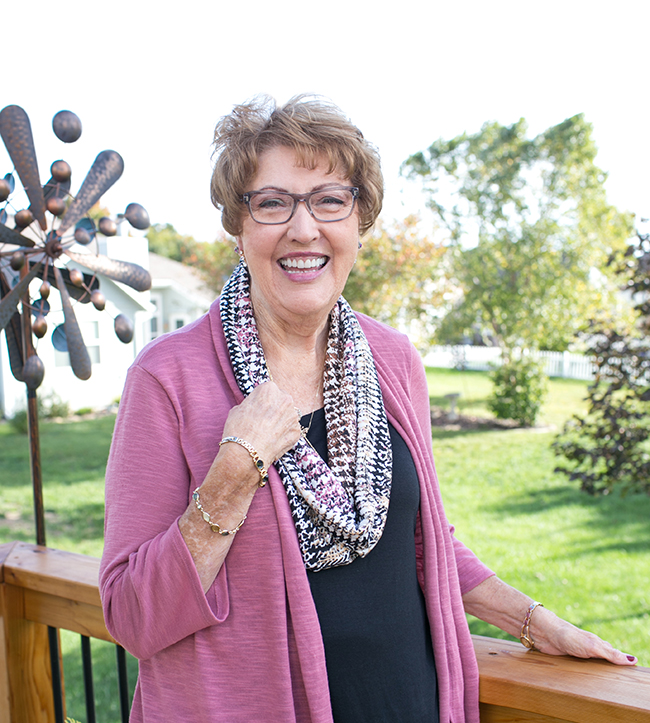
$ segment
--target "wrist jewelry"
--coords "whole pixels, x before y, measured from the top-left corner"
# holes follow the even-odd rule
[[[224,437],[219,443],[219,447],[226,443],[230,442],[238,444],[248,451],[260,475],[260,481],[257,485],[261,488],[265,486],[268,481],[268,473],[263,462],[252,445],[246,441],[236,436],[231,436],[229,437]]]
[[[529,649],[534,649],[535,645],[530,633],[530,622],[533,613],[538,606],[543,606],[543,604],[539,602],[533,602],[529,607],[526,613],[521,631],[520,638],[522,645]]]
[[[219,524],[212,521],[210,515],[203,507],[200,501],[199,492],[199,486],[193,492],[192,497],[196,506],[203,518],[208,524],[213,532],[217,533],[224,536],[234,535],[242,526],[247,518],[246,514],[238,525],[233,530],[228,530],[221,528]]]

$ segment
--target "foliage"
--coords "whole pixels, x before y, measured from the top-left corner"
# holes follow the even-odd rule
[[[635,333],[623,332],[593,324],[587,335],[597,370],[595,382],[589,389],[587,415],[570,420],[554,444],[555,452],[566,460],[556,468],[574,480],[579,480],[583,490],[591,494],[608,493],[617,487],[626,492],[632,491],[650,493],[650,420],[648,416],[650,397],[650,341],[647,336],[650,329],[650,302],[647,291],[650,286],[650,234],[639,234],[636,243],[630,244],[618,271],[629,276],[626,286],[633,294],[642,293],[642,300],[636,307],[639,317]]]
[[[100,202],[96,202],[91,208],[86,215],[90,218],[97,224],[101,218],[106,217],[111,218],[111,213],[109,209],[101,205]]]
[[[150,227],[146,234],[149,244],[149,250],[154,253],[180,262],[184,262],[185,258],[191,255],[198,243],[192,236],[186,235],[182,235],[176,230],[172,224],[155,224]]]
[[[450,393],[461,393],[456,403],[460,415],[488,418],[493,415],[488,408],[488,401],[491,395],[493,385],[489,377],[489,372],[436,368],[427,368],[427,377],[431,404],[441,407],[447,407],[449,403],[446,395]],[[561,428],[572,415],[586,412],[586,396],[588,383],[582,380],[559,378],[549,378],[548,383],[548,393],[545,397],[539,419],[545,426]],[[440,436],[440,430],[436,429],[435,435]]]
[[[71,413],[69,404],[65,401],[54,391],[51,391],[47,394],[43,394],[38,396],[39,414],[41,417],[49,419],[60,418],[65,419],[69,417]]]
[[[217,294],[221,291],[222,287],[238,261],[238,257],[233,250],[234,240],[229,238],[217,239],[213,242],[198,242],[192,236],[179,234],[173,225],[166,223],[153,225],[146,234],[149,244],[150,251],[196,268],[201,273],[207,286]]]
[[[623,248],[632,231],[631,216],[620,213],[607,203],[604,187],[605,175],[595,164],[596,148],[591,136],[593,128],[578,114],[528,140],[524,118],[507,127],[495,122],[486,123],[478,133],[434,142],[427,150],[409,157],[402,168],[408,177],[422,181],[430,207],[450,236],[453,253],[453,279],[463,294],[460,302],[446,317],[437,336],[441,342],[456,342],[464,337],[485,335],[492,342],[508,350],[519,346],[565,351],[580,324],[593,315],[595,309],[615,304],[612,285],[606,273],[606,260],[613,250]]]
[[[8,420],[11,427],[17,434],[27,435],[28,431],[28,418],[27,411],[24,409],[19,410]]]
[[[68,418],[70,415],[70,407],[68,403],[62,400],[56,392],[52,391],[48,394],[37,395],[37,412],[40,419]],[[19,409],[8,421],[13,430],[17,433],[26,435],[28,432],[28,415],[26,409]]]
[[[226,281],[239,261],[239,257],[234,249],[235,245],[233,239],[217,239],[213,242],[206,242],[198,243],[192,253],[185,257],[183,261],[199,270],[206,284],[216,295],[220,293]]]
[[[418,321],[421,329],[425,329],[435,322],[443,303],[443,297],[446,286],[443,270],[446,248],[429,237],[422,235],[418,229],[419,219],[413,215],[388,227],[379,222],[371,235],[366,237],[343,293],[346,299],[354,309],[393,326],[399,326],[412,321]]]
[[[522,355],[504,360],[503,364],[495,368],[490,374],[493,384],[493,391],[488,403],[490,409],[498,419],[512,419],[525,426],[534,426],[547,391],[546,376],[541,362],[529,355]]]

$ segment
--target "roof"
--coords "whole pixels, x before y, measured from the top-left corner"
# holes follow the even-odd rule
[[[190,266],[149,251],[149,269],[152,279],[152,289],[168,286],[173,286],[178,290],[182,290],[187,296],[192,298],[207,308],[215,300],[215,293],[206,285],[200,272]]]

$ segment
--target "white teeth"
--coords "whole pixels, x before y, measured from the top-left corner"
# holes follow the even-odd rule
[[[280,262],[284,269],[315,269],[323,266],[326,262],[326,257],[319,257],[317,258],[300,258],[282,259]]]

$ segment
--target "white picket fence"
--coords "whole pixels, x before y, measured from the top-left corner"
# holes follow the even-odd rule
[[[433,347],[424,359],[425,366],[485,371],[490,369],[492,365],[499,365],[501,358],[501,350],[494,347],[483,347],[467,345]],[[565,352],[540,351],[535,354],[546,361],[546,372],[548,376],[587,380],[594,379],[595,365],[591,359],[582,355]]]

